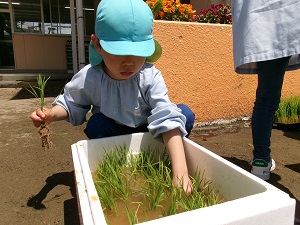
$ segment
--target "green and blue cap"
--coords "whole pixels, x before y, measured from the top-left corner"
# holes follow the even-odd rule
[[[97,8],[95,26],[95,34],[99,40],[101,47],[110,54],[117,55],[130,55],[142,57],[146,57],[146,62],[154,62],[160,58],[162,51],[160,44],[154,39],[152,34],[153,28],[153,15],[149,6],[142,0],[101,0]],[[96,50],[92,42],[90,42],[89,59],[92,66],[98,65],[102,60],[102,56]]]

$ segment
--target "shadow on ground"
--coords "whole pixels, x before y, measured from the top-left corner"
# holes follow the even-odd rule
[[[298,173],[300,173],[300,163],[296,163],[298,164],[291,164],[284,166]]]
[[[76,195],[76,191],[74,175],[74,171],[70,171],[72,172],[66,172],[58,173],[54,174],[46,179],[46,184],[42,188],[39,193],[29,198],[27,202],[27,206],[31,207],[38,210],[42,210],[46,208],[46,207],[43,203],[43,201],[47,196],[56,186],[61,185],[68,186],[70,189],[71,195],[74,197],[72,198],[64,201],[64,217],[65,225],[80,225],[80,222],[77,202]]]
[[[283,136],[297,140],[299,140],[300,142],[300,123],[295,123],[297,124],[288,124],[284,126],[285,125],[281,125],[279,126],[275,124],[274,123],[273,129],[276,129],[284,132]]]
[[[300,135],[299,131],[286,131],[284,132],[284,136],[285,136],[289,138],[296,139],[294,140],[299,140],[300,142]]]
[[[63,80],[53,81],[49,80],[47,83],[45,91],[45,97],[56,97],[61,93],[63,92],[63,89],[65,85],[69,80]],[[37,82],[20,82],[22,83],[18,83],[18,87],[21,87],[20,91],[14,96],[10,99],[13,100],[26,99],[35,98],[27,89],[31,90],[30,89],[30,86],[35,87],[37,87]]]

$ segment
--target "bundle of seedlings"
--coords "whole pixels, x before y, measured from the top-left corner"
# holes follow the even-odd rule
[[[33,86],[29,84],[30,88],[31,89],[27,89],[33,96],[39,99],[39,106],[42,111],[44,110],[45,100],[45,89],[47,81],[51,78],[49,77],[47,78],[40,75],[37,78],[37,86]],[[47,150],[48,149],[53,146],[53,144],[51,138],[51,132],[49,127],[45,120],[44,120],[38,129],[38,132],[42,142],[42,147]]]
[[[103,159],[98,163],[96,173],[93,177],[95,186],[106,218],[107,224],[134,224],[147,221],[188,211],[217,204],[222,202],[219,197],[210,187],[210,183],[205,181],[203,173],[197,172],[191,178],[194,191],[189,196],[184,192],[183,188],[179,189],[174,187],[172,183],[171,166],[167,151],[161,153],[157,150],[152,149],[142,150],[137,154],[130,151],[124,146],[115,148],[105,152]]]
[[[274,123],[285,124],[295,124],[300,123],[300,96],[295,96],[287,98],[282,98],[279,105],[278,109],[275,113],[274,118]]]

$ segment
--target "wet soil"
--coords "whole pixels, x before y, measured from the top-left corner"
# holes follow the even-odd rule
[[[1,224],[13,225],[18,224],[26,225],[45,224],[79,225],[79,219],[72,158],[70,145],[86,138],[83,132],[84,125],[74,127],[64,120],[50,125],[54,147],[47,150],[43,148],[37,129],[32,124],[29,118],[30,113],[37,107],[38,103],[25,88],[28,83],[19,83],[6,86],[0,84],[0,173],[0,197],[1,201],[0,212]],[[249,161],[251,157],[251,129],[249,121],[240,120],[226,125],[214,125],[195,128],[192,132],[190,139],[248,171],[250,170]],[[271,178],[268,182],[287,193],[299,203],[300,197],[300,130],[288,131],[274,128],[272,138],[272,155],[276,162],[276,170],[272,173]],[[65,82],[60,82],[51,81],[46,90],[46,104],[49,106],[56,96],[60,93]],[[300,206],[296,214],[300,215]]]

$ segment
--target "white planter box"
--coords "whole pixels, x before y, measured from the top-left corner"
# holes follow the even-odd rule
[[[209,207],[199,209],[142,223],[144,225],[166,225],[170,224],[175,225],[199,224],[210,225],[224,224],[237,225],[294,225],[295,200],[289,197],[289,195],[255,176],[188,139],[184,139],[184,143],[187,162],[190,174],[194,174],[196,167],[205,172],[205,178],[211,181],[215,185],[214,187],[226,200],[226,202]],[[91,172],[96,171],[96,166],[101,158],[103,153],[103,149],[110,149],[116,146],[126,146],[129,150],[138,151],[142,148],[150,147],[155,148],[164,149],[164,145],[153,139],[149,133],[138,133],[134,134],[107,138],[79,141],[71,146],[76,180],[76,184],[79,209],[82,224],[87,225],[106,224],[100,202],[93,182]]]

